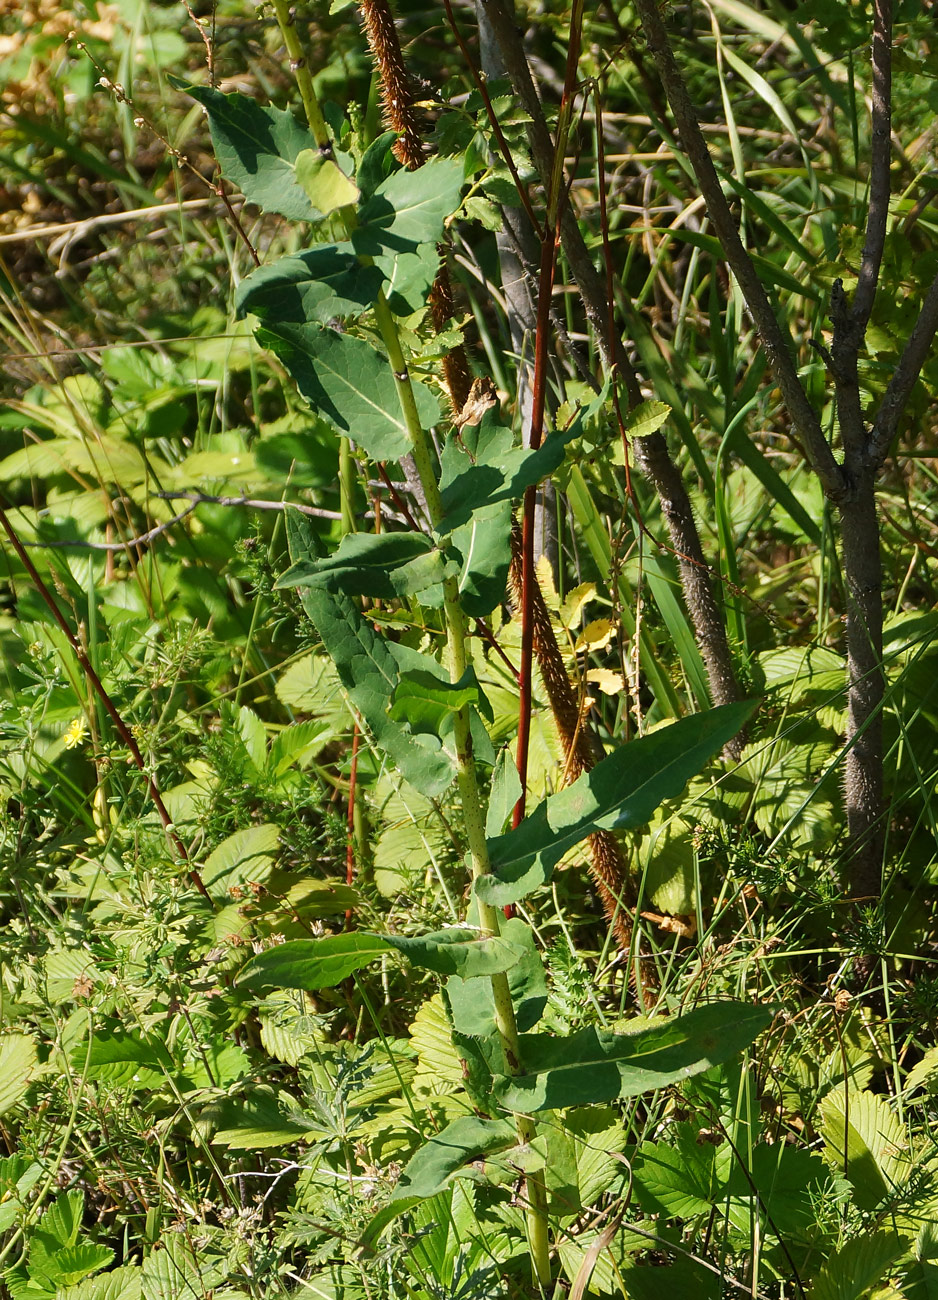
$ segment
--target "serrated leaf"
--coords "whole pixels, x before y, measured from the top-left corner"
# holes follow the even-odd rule
[[[514,1077],[497,1077],[494,1084],[495,1097],[507,1108],[527,1113],[609,1101],[617,1097],[635,1096],[686,1079],[736,1055],[747,1047],[772,1020],[772,1012],[766,1008],[730,1001],[710,1004],[656,1026],[629,1034],[613,1034],[590,1027],[565,1038],[529,1034],[521,1036],[521,1073]]]
[[[35,1232],[44,1242],[47,1250],[53,1250],[74,1245],[78,1239],[84,1210],[84,1194],[80,1189],[58,1194],[52,1205],[48,1207],[43,1215]]]
[[[56,1287],[72,1287],[113,1261],[115,1252],[108,1247],[87,1241],[80,1241],[56,1251],[42,1260],[41,1268],[38,1262],[38,1253],[35,1240],[31,1244],[29,1263],[30,1273],[40,1280],[47,1281]]]
[[[450,1092],[463,1086],[463,1072],[460,1056],[453,1044],[450,1025],[444,1008],[442,995],[438,992],[423,1003],[409,1028],[412,1045],[417,1054],[417,1065],[415,1077],[415,1091],[421,1095]]]
[[[666,403],[654,400],[647,400],[640,403],[629,412],[624,422],[624,431],[629,439],[647,437],[659,430],[671,415],[671,408]]]
[[[294,165],[296,182],[300,185],[316,210],[324,216],[344,207],[357,203],[359,196],[358,188],[352,180],[344,174],[333,159],[325,158],[318,149],[306,149],[297,154]]]
[[[488,841],[493,874],[477,878],[475,889],[482,901],[499,906],[514,902],[550,878],[554,868],[567,851],[598,829],[619,829],[644,825],[660,803],[681,793],[687,781],[737,733],[754,711],[753,702],[732,704],[681,719],[645,737],[621,747],[565,789],[545,800],[514,830]]]
[[[824,1140],[825,1155],[832,1164],[841,1169],[854,1188],[854,1198],[860,1209],[871,1209],[907,1183],[911,1168],[906,1152],[905,1130],[885,1098],[867,1091],[857,1091],[834,1088],[821,1101],[819,1130]]]
[[[350,437],[374,460],[397,460],[410,450],[410,439],[389,362],[365,341],[311,324],[299,325],[270,321],[257,331],[257,339],[277,355],[312,408],[342,433]],[[433,394],[422,383],[413,384],[419,418],[425,428],[438,422],[441,408]]]
[[[852,1239],[825,1262],[815,1282],[812,1292],[812,1300],[859,1300],[868,1295],[872,1288],[882,1281],[890,1267],[906,1250],[906,1243],[896,1232],[882,1231]]]
[[[434,1135],[419,1149],[406,1166],[392,1196],[392,1200],[416,1196],[428,1198],[443,1190],[457,1176],[484,1178],[483,1170],[466,1166],[485,1154],[510,1147],[516,1140],[514,1125],[506,1121],[486,1119],[465,1115],[455,1120],[439,1133]]]
[[[929,1093],[938,1090],[938,1047],[932,1047],[925,1052],[921,1060],[914,1065],[906,1077],[904,1085],[904,1091],[910,1093],[926,1085]]]
[[[355,256],[326,245],[284,257],[256,269],[239,284],[235,298],[236,309],[240,317],[251,311],[265,322],[301,324],[317,322],[325,326],[337,319],[358,315],[376,301],[381,285],[381,272],[375,267],[362,266]]]
[[[236,832],[223,841],[210,855],[201,869],[201,876],[207,890],[217,900],[227,900],[231,890],[251,883],[265,881],[270,874],[279,842],[280,831],[276,825],[268,823]]]
[[[713,1179],[713,1147],[703,1148],[701,1154],[710,1158],[700,1159],[662,1141],[647,1141],[638,1148],[633,1161],[633,1183],[636,1200],[646,1212],[660,1214],[670,1218],[689,1218],[709,1212],[722,1199],[723,1187]]]
[[[73,1050],[72,1061],[75,1070],[83,1070],[87,1059],[87,1077],[92,1080],[135,1089],[152,1089],[165,1083],[167,1076],[173,1073],[174,1063],[164,1044],[155,1038],[146,1041],[136,1032],[102,1032],[96,1033],[89,1049],[80,1044]]]
[[[197,86],[172,78],[173,84],[206,107],[216,157],[223,175],[238,186],[247,201],[290,220],[314,221],[323,216],[297,182],[295,166],[301,152],[317,149],[316,141],[309,129],[299,123],[290,112],[262,106],[243,94],[227,95],[209,87]]]
[[[13,1033],[0,1037],[0,1117],[12,1109],[25,1095],[38,1064],[35,1040],[27,1034]]]
[[[76,1285],[56,1291],[56,1300],[141,1300],[142,1292],[142,1276],[140,1267],[127,1266],[117,1268],[97,1277],[84,1280]]]

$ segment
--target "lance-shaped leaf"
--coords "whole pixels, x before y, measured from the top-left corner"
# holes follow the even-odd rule
[[[398,951],[413,965],[445,975],[459,975],[463,980],[505,972],[515,966],[523,955],[520,947],[502,938],[479,939],[477,931],[455,928],[413,938],[357,932],[318,939],[291,941],[267,950],[251,959],[240,971],[239,984],[256,989],[272,987],[311,990],[335,986],[352,973],[390,951]]]
[[[191,85],[172,78],[173,83],[206,108],[216,157],[223,175],[238,186],[247,201],[290,220],[316,221],[322,216],[296,178],[296,160],[303,151],[317,150],[316,141],[309,129],[298,122],[290,112],[262,106],[243,94],[224,94],[209,87]]]
[[[630,1035],[609,1033],[590,1027],[565,1038],[532,1034],[520,1036],[521,1075],[496,1077],[493,1084],[493,1095],[508,1109],[527,1113],[609,1101],[615,1098],[633,1096],[679,1082],[716,1065],[746,1048],[773,1018],[771,1009],[729,1001],[710,1004]]]
[[[278,356],[313,409],[359,445],[373,460],[397,460],[410,449],[410,439],[401,409],[393,375],[387,360],[366,342],[316,325],[267,324],[257,331],[258,340]],[[413,384],[419,418],[425,428],[437,422],[441,413],[438,402],[429,389],[419,383]]]
[[[478,1181],[484,1179],[484,1169],[473,1163],[486,1154],[511,1147],[516,1141],[514,1126],[507,1121],[487,1119],[471,1116],[462,1116],[434,1135],[418,1150],[408,1163],[392,1196],[392,1201],[416,1196],[422,1198],[430,1197],[441,1191],[457,1176],[470,1177]]]
[[[542,802],[516,829],[488,841],[493,874],[478,878],[475,886],[478,896],[489,904],[503,905],[517,900],[548,879],[563,855],[595,830],[631,828],[645,824],[662,801],[679,795],[687,781],[740,730],[755,708],[754,702],[741,702],[683,718],[650,735],[625,744],[563,790]]]
[[[301,558],[277,581],[277,587],[317,588],[336,594],[367,596],[382,599],[418,594],[440,584],[456,565],[446,561],[441,551],[423,534],[410,532],[376,534],[358,533],[348,534],[332,555],[319,559]]]
[[[316,322],[326,325],[336,319],[358,315],[376,301],[381,284],[381,272],[375,266],[363,266],[354,255],[332,246],[322,246],[284,257],[258,268],[239,284],[235,299],[237,313],[242,316],[249,312],[275,324],[300,324]]]
[[[350,702],[371,732],[377,744],[389,756],[404,778],[422,794],[432,798],[440,794],[452,783],[456,769],[454,757],[444,750],[438,737],[413,734],[388,715],[388,706],[400,677],[398,662],[389,645],[362,616],[351,599],[321,590],[307,588],[302,590],[302,602],[336,668]]]

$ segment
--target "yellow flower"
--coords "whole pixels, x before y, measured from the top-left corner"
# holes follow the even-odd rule
[[[63,740],[66,749],[73,749],[81,745],[84,741],[87,735],[87,725],[83,716],[79,716],[72,721],[64,734]]]

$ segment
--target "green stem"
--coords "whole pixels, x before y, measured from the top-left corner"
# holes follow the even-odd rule
[[[339,451],[339,472],[341,531],[343,536],[356,532],[356,523],[354,509],[354,492],[356,477],[354,460],[349,439],[344,436],[340,438]]]
[[[295,75],[309,126],[321,152],[332,156],[332,146],[327,124],[320,108],[304,51],[295,27],[295,19],[287,0],[273,0],[274,9],[290,61],[290,66]]]
[[[379,292],[373,311],[388,357],[431,523],[436,527],[444,513],[429,437],[421,422],[409,370],[396,323],[383,291]],[[457,779],[474,880],[491,872],[486,840],[482,798],[478,787],[471,736],[469,706],[464,706],[455,714],[454,735],[457,757]],[[286,0],[272,0],[303,101],[309,125],[322,152],[332,149],[328,132]],[[526,1220],[535,1283],[544,1291],[550,1280],[549,1245],[546,1184],[541,1173],[531,1173],[526,1178],[528,1201]],[[469,666],[468,625],[455,577],[444,583],[444,609],[451,680],[459,681]],[[491,976],[496,1025],[510,1072],[519,1073],[520,1049],[517,1025],[506,973]],[[497,909],[478,900],[480,927],[483,937],[497,937],[500,929]],[[516,1115],[516,1129],[520,1144],[531,1144],[537,1131],[532,1116]]]
[[[434,469],[429,439],[420,420],[408,370],[395,321],[383,295],[376,305],[376,318],[390,361],[431,523],[435,526],[443,519],[443,505]],[[469,706],[464,706],[455,713],[454,735],[457,757],[457,782],[474,880],[491,873],[481,795],[478,786],[471,736]],[[546,1183],[538,1172],[526,1176],[528,1203],[526,1219],[535,1282],[544,1289],[550,1280],[549,1244]],[[453,682],[460,680],[470,664],[467,619],[460,600],[456,578],[448,578],[444,584],[444,607],[450,675]],[[520,1043],[507,974],[491,975],[495,1021],[510,1073],[520,1072]],[[487,938],[499,935],[499,910],[477,898],[481,933]],[[518,1113],[515,1123],[519,1142],[529,1145],[537,1134],[533,1117]]]

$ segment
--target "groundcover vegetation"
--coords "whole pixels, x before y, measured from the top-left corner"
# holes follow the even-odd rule
[[[0,1294],[19,1300],[527,1297],[933,1299],[938,1296],[936,489],[938,226],[935,216],[936,11],[928,0],[738,0],[403,4],[9,0],[0,6],[0,319],[4,341],[0,422]]]

